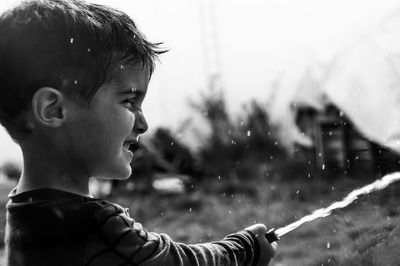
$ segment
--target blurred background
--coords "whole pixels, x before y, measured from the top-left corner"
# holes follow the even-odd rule
[[[328,0],[324,1],[312,0],[291,1],[287,0],[168,0],[127,1],[121,0],[99,0],[94,2],[119,8],[131,16],[150,40],[163,43],[170,51],[162,56],[152,79],[144,106],[144,112],[150,127],[135,151],[132,177],[125,181],[107,182],[93,178],[91,185],[93,194],[129,207],[133,217],[151,231],[168,233],[177,241],[196,243],[216,240],[256,222],[260,222],[276,228],[295,221],[314,210],[341,199],[354,189],[400,169],[400,0]],[[363,197],[347,208],[296,230],[280,239],[280,250],[271,265],[400,265],[400,229],[399,185],[394,184],[386,190]],[[4,234],[5,208],[8,193],[16,183],[21,172],[22,157],[18,146],[12,142],[4,130],[0,128],[0,197],[1,203],[0,226],[1,240]],[[12,6],[16,1],[1,0],[0,11]]]

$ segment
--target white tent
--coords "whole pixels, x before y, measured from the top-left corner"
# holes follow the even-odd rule
[[[295,125],[294,118],[296,110],[296,105],[305,105],[320,109],[328,103],[332,103],[345,113],[362,134],[367,138],[400,153],[400,11],[385,20],[375,30],[353,44],[339,51],[327,61],[318,60],[293,72],[295,76],[289,77],[281,76],[282,82],[279,87],[270,106],[271,120],[282,127],[283,137],[287,143],[294,142],[309,145],[310,140],[305,138]]]

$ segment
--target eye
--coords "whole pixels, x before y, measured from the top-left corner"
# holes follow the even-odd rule
[[[140,110],[140,101],[139,97],[132,97],[127,99],[122,102],[123,105],[130,110]]]

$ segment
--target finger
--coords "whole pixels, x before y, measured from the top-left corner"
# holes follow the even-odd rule
[[[276,241],[271,243],[270,243],[272,247],[274,250],[274,251],[278,251],[277,250],[279,246],[277,242]]]

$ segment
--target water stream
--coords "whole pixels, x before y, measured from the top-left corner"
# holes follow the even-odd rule
[[[312,221],[316,219],[326,217],[332,214],[333,211],[337,209],[341,209],[349,205],[355,201],[360,195],[365,195],[375,191],[384,189],[391,184],[395,182],[400,181],[400,171],[395,173],[389,174],[378,180],[370,184],[364,186],[360,188],[356,189],[351,192],[344,198],[340,201],[335,202],[325,208],[321,208],[316,210],[311,214],[304,217],[297,221],[283,227],[279,228],[274,231],[276,236],[279,238],[288,233],[294,230],[304,224]]]

